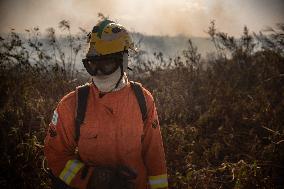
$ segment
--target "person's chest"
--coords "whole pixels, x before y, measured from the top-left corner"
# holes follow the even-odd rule
[[[87,159],[92,163],[102,163],[112,164],[130,154],[139,154],[141,151],[141,138],[143,134],[143,123],[141,118],[141,114],[139,106],[135,97],[130,91],[125,91],[125,94],[113,95],[106,95],[102,98],[93,98],[89,99],[84,121],[80,129],[79,151],[81,157]]]

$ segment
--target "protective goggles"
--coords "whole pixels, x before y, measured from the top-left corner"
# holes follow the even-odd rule
[[[109,75],[113,73],[117,70],[120,65],[122,65],[123,59],[123,55],[121,54],[116,54],[110,56],[106,55],[101,57],[88,57],[82,60],[85,68],[90,75],[94,76],[98,74],[98,71],[105,75]]]

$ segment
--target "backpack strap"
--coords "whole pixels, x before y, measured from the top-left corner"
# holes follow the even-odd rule
[[[78,141],[80,134],[80,127],[84,120],[85,116],[85,112],[86,112],[88,96],[90,87],[89,84],[85,84],[85,85],[80,86],[76,89],[77,91],[77,107],[76,111],[75,126],[75,140]]]
[[[132,81],[130,81],[131,87],[134,92],[138,102],[140,109],[142,117],[143,123],[147,118],[147,109],[145,97],[143,93],[142,87],[139,83]]]

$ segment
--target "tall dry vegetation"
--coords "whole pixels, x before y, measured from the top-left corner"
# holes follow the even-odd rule
[[[216,53],[209,56],[207,60],[202,60],[197,49],[190,40],[181,57],[164,58],[162,53],[154,53],[156,59],[144,62],[136,55],[132,57],[134,63],[134,73],[131,78],[140,81],[151,90],[155,98],[162,127],[168,167],[170,186],[174,188],[282,188],[284,175],[284,165],[280,163],[284,158],[284,84],[284,68],[283,45],[284,25],[280,24],[273,28],[269,28],[263,33],[251,34],[245,26],[243,35],[240,39],[236,39],[229,35],[218,31],[213,21],[209,28],[208,33],[216,48]],[[87,80],[84,74],[75,68],[75,63],[84,42],[84,37],[75,37],[70,34],[70,24],[62,20],[59,27],[67,32],[68,53],[64,51],[53,28],[48,29],[47,40],[43,41],[38,29],[27,30],[28,38],[24,38],[12,31],[9,36],[1,38],[0,57],[0,95],[1,153],[0,162],[1,166],[0,179],[0,188],[50,188],[48,179],[41,169],[41,161],[43,157],[42,146],[48,124],[57,102],[62,96]]]

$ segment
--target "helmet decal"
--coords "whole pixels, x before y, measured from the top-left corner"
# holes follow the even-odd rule
[[[101,36],[105,28],[108,24],[113,23],[113,21],[107,20],[107,19],[103,21],[97,26],[99,27],[98,30],[97,35],[100,39],[101,37]]]
[[[111,54],[124,51],[128,51],[130,49],[135,51],[134,44],[132,41],[131,37],[125,28],[121,25],[113,21],[107,19],[100,22],[95,26],[94,26],[90,35],[89,42],[90,46],[88,51],[87,56],[92,56],[92,57],[104,55]]]

